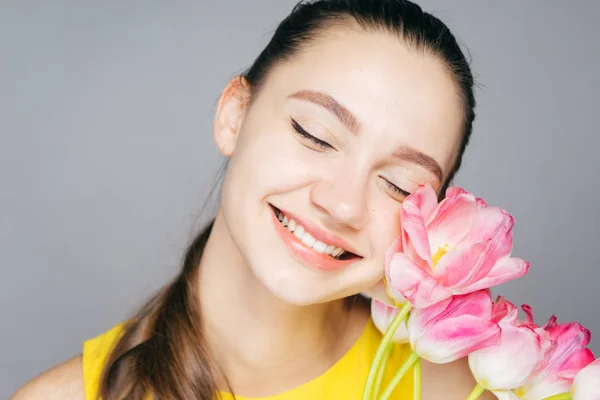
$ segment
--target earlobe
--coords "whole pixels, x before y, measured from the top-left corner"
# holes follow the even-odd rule
[[[249,86],[244,77],[236,77],[231,80],[223,91],[219,100],[213,126],[214,139],[218,149],[224,156],[229,157],[234,153],[240,130],[247,108],[249,97]]]

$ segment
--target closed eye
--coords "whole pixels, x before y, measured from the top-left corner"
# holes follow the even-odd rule
[[[387,186],[394,192],[404,197],[408,197],[411,193],[397,186],[386,179],[384,178],[382,178]]]
[[[295,120],[291,117],[291,124],[294,130],[304,139],[309,141],[313,144],[322,149],[335,149],[330,144],[314,136],[309,133]]]

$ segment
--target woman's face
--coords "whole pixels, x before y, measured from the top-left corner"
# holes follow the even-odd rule
[[[223,186],[221,212],[235,248],[259,282],[281,299],[294,304],[310,304],[341,298],[363,291],[379,282],[384,277],[384,257],[387,249],[400,233],[400,210],[403,199],[421,184],[428,183],[439,190],[455,160],[462,131],[463,112],[456,84],[441,62],[425,52],[412,49],[392,35],[336,27],[288,61],[275,65],[249,107],[243,102],[244,88],[231,84],[223,94],[215,121],[215,137],[218,148],[231,159]]]

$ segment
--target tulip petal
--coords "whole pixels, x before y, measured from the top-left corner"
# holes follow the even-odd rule
[[[522,306],[522,310],[523,310],[526,316],[526,322],[529,324],[534,324],[534,316],[533,311],[530,305],[526,304],[523,304]]]
[[[431,362],[440,364],[447,363],[457,360],[466,356],[474,351],[486,346],[492,345],[498,340],[500,333],[500,329],[496,323],[482,318],[470,315],[465,315],[454,318],[444,319],[436,323],[428,332],[413,343],[413,339],[411,336],[411,343],[415,352],[421,357]],[[409,327],[409,336],[411,331]]]
[[[544,399],[559,394],[569,392],[571,385],[571,381],[550,376],[547,376],[543,379],[536,379],[515,391],[522,394],[520,399],[529,400],[533,400]]]
[[[453,247],[463,239],[467,235],[475,220],[478,212],[477,205],[473,196],[465,193],[454,197],[444,199],[438,206],[427,222],[427,230],[429,234],[430,246],[430,253],[434,255],[438,248],[446,246]]]
[[[409,202],[413,204],[419,209],[424,221],[427,221],[428,219],[435,210],[438,204],[437,196],[434,189],[428,184],[421,186],[408,197],[404,200],[404,204],[405,203]]]
[[[529,267],[529,263],[521,259],[512,257],[507,257],[498,261],[485,277],[468,285],[464,289],[458,290],[453,290],[454,293],[466,293],[477,290],[489,288],[523,276],[528,272]]]
[[[554,315],[552,315],[546,324],[543,328],[547,330],[549,330],[553,329],[558,325],[557,322],[557,317]],[[533,315],[530,317],[533,318]]]
[[[496,390],[501,389],[508,390],[522,386],[536,369],[542,360],[544,355],[539,336],[532,330],[525,326],[516,326],[509,320],[504,320],[500,322],[501,334],[499,342],[495,344],[476,351],[469,355],[469,365],[472,372],[477,381],[488,390]]]
[[[499,237],[503,237],[512,231],[514,224],[514,218],[499,207],[486,207],[478,211],[477,216],[469,232],[459,244],[461,246],[469,246],[476,242],[491,238]],[[510,240],[510,247],[507,253],[502,255],[508,255],[512,247],[512,240]]]
[[[476,292],[464,295],[453,296],[436,303],[426,308],[416,308],[411,312],[410,325],[415,326],[421,333],[427,333],[428,329],[434,326],[441,320],[445,318],[453,318],[458,316],[469,315],[487,319],[491,316],[492,305],[490,292],[486,290]]]
[[[577,322],[570,322],[557,325],[548,331],[556,345],[546,361],[546,369],[548,373],[564,379],[574,379],[576,373],[594,360],[593,354],[584,348],[589,344],[591,337],[590,331]]]
[[[503,248],[505,245],[506,235],[505,238],[496,238],[490,239],[485,242],[485,247],[477,264],[473,266],[471,274],[460,283],[461,287],[469,286],[487,277],[498,262],[504,258],[508,254]]]
[[[557,375],[562,378],[569,379],[574,379],[577,374],[585,367],[594,361],[595,357],[592,351],[588,348],[583,348],[571,353],[570,353],[569,357],[562,363],[560,371],[557,372]]]
[[[383,335],[398,312],[397,307],[392,307],[373,299],[371,303],[371,312],[373,323]],[[400,324],[400,326],[393,336],[391,340],[395,343],[408,343],[408,333],[406,324],[405,322]]]
[[[578,373],[571,388],[572,400],[600,400],[600,359],[587,366]]]
[[[514,322],[518,316],[518,310],[516,306],[511,302],[505,299],[504,296],[498,296],[492,307],[492,315],[491,320],[498,322],[503,319],[507,322]]]
[[[433,269],[432,274],[435,279],[443,286],[453,289],[456,287],[460,287],[462,283],[468,282],[479,266],[486,249],[486,244],[481,242],[473,245],[471,247],[450,251],[441,258],[437,266]]]
[[[445,193],[445,197],[448,198],[456,197],[457,196],[462,194],[467,193],[464,189],[458,186],[451,186],[449,187],[448,187]]]
[[[451,303],[454,298],[450,297],[425,308],[422,309],[416,308],[411,311],[408,325],[409,331],[409,335],[412,337],[418,337],[432,321],[437,321]]]
[[[497,391],[492,391],[492,393],[496,396],[498,400],[519,400],[519,398],[513,391],[507,390],[499,390]]]
[[[430,244],[428,234],[423,217],[419,209],[415,204],[406,202],[402,204],[401,222],[403,233],[403,247],[405,252],[409,254],[413,250],[419,258],[427,262],[428,265],[431,265],[431,259]],[[416,257],[410,257],[414,259]]]
[[[402,294],[414,307],[423,308],[448,298],[452,295],[447,289],[440,285],[432,276],[417,265],[403,253],[397,253],[393,257],[389,267],[386,272],[389,285]]]
[[[487,207],[488,206],[486,202],[482,199],[481,198],[477,198],[476,201],[478,206],[478,210],[480,210]]]
[[[445,363],[461,358],[485,345],[489,345],[498,340],[500,329],[496,323],[489,320],[492,308],[490,293],[487,289],[466,295],[454,296],[423,309],[413,308],[408,324],[408,330],[411,346],[421,357],[436,363]]]
[[[381,301],[383,301],[389,305],[395,305],[398,303],[404,303],[407,301],[401,293],[396,290],[393,286],[389,284],[389,278],[387,288],[384,282],[382,281],[371,291],[376,294],[376,298]],[[385,255],[385,275],[387,278],[393,256],[398,253],[402,252],[402,238],[398,237],[388,249]],[[385,296],[387,298],[381,298]]]

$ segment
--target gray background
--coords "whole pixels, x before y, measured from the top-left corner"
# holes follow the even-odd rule
[[[249,65],[265,44],[278,21],[290,10],[294,0],[155,1],[143,0],[68,1],[0,0],[0,398],[7,398],[24,380],[80,351],[80,343],[119,322],[176,271],[181,253],[197,224],[204,198],[220,162],[211,138],[211,122],[217,97],[229,78]],[[554,312],[563,320],[578,320],[600,336],[598,281],[600,277],[597,199],[600,189],[597,175],[600,50],[598,19],[600,1],[464,1],[428,0],[420,3],[446,21],[471,52],[478,83],[478,115],[473,140],[456,183],[512,213],[516,218],[514,255],[533,262],[529,276],[496,289],[518,303],[531,303],[541,322]],[[600,355],[600,340],[591,345]]]

